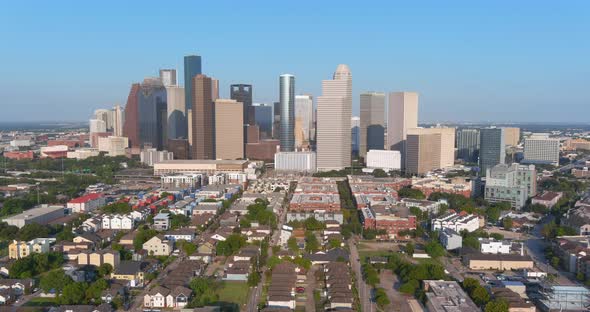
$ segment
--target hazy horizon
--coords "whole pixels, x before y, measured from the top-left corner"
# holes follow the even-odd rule
[[[539,122],[590,123],[590,97],[587,88],[590,71],[590,41],[585,39],[590,32],[589,3],[582,1],[559,3],[497,1],[492,3],[457,2],[449,3],[364,2],[336,6],[327,2],[252,2],[246,4],[222,1],[205,3],[187,1],[170,4],[146,0],[139,6],[130,2],[104,1],[99,3],[73,2],[5,3],[0,14],[0,33],[7,44],[0,50],[5,74],[0,76],[0,121],[64,121],[85,122],[95,109],[125,104],[131,84],[149,76],[157,76],[159,68],[177,68],[179,84],[183,84],[183,55],[200,54],[203,60],[203,72],[220,80],[220,96],[228,97],[229,85],[233,83],[253,84],[254,102],[272,103],[278,99],[278,75],[289,72],[296,76],[296,92],[321,96],[321,80],[330,79],[338,63],[349,64],[353,78],[353,114],[358,115],[359,93],[366,91],[414,91],[420,94],[420,122],[507,123]]]

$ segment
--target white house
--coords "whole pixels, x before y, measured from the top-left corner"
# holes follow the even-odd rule
[[[104,215],[102,221],[102,229],[123,230],[130,230],[134,228],[135,222],[133,216],[129,215]]]
[[[169,240],[174,242],[180,240],[184,240],[188,242],[192,241],[195,237],[195,231],[194,229],[186,228],[170,231],[164,234],[164,237]]]

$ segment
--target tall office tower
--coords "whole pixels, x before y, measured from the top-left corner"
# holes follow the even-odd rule
[[[524,159],[521,163],[538,164],[550,164],[555,166],[559,165],[559,152],[560,148],[559,139],[549,137],[549,134],[541,133],[535,133],[524,140]]]
[[[159,78],[148,77],[143,80],[138,95],[139,142],[140,146],[149,145],[160,150],[164,149],[165,143],[167,139],[167,98],[166,89]]]
[[[244,133],[243,130],[243,104],[235,100],[227,99],[217,99],[215,102],[215,154],[217,159],[240,159],[244,158],[243,137]]]
[[[261,137],[263,139],[269,139],[272,137],[273,115],[273,107],[270,105],[262,103],[253,104],[255,115],[255,121],[259,128]]]
[[[408,148],[406,151],[406,171],[410,173],[422,174],[432,170],[450,167],[454,165],[455,128],[414,128],[407,130]]]
[[[360,133],[359,156],[364,158],[369,150],[384,150],[385,112],[385,94],[378,92],[367,92],[360,95]]]
[[[124,115],[124,111],[122,109],[120,105],[115,105],[113,109],[113,135],[119,137],[123,136]]]
[[[458,129],[456,135],[458,154],[458,158],[466,162],[476,163],[478,159],[479,149],[479,129]]]
[[[114,118],[113,113],[111,110],[105,109],[96,109],[94,113],[94,119],[100,120],[104,121],[105,125],[105,131],[111,131],[113,130]]]
[[[184,76],[185,98],[185,111],[190,110],[194,101],[192,97],[193,92],[192,88],[193,78],[202,73],[202,69],[201,56],[195,55],[184,56]],[[190,131],[187,127],[187,133]]]
[[[184,128],[187,124],[186,107],[185,100],[184,87],[173,85],[165,86],[167,94],[167,126],[168,124],[167,133],[167,139],[171,139],[184,138]]]
[[[505,144],[508,146],[517,146],[520,141],[520,128],[514,127],[504,127]]]
[[[192,159],[215,159],[215,138],[214,134],[215,126],[214,122],[215,118],[214,109],[214,104],[211,98],[211,79],[205,75],[200,74],[193,78],[192,85],[192,97],[193,101],[192,108]],[[239,147],[242,148],[242,143]]]
[[[140,147],[139,132],[139,118],[138,95],[140,88],[140,83],[134,83],[131,87],[126,104],[124,113],[125,117],[123,127],[123,135],[128,138],[128,142],[130,147]]]
[[[424,174],[432,170],[437,169],[437,164],[440,159],[441,145],[441,135],[436,133],[427,133],[429,132],[422,133],[418,132],[414,133],[409,132],[406,136],[405,151],[406,151],[405,162],[405,169],[406,173],[417,174]]]
[[[480,130],[480,141],[479,164],[479,168],[481,176],[485,176],[487,169],[495,166],[499,164],[504,164],[506,155],[504,129],[502,128],[484,128]]]
[[[351,137],[352,153],[355,157],[359,155],[360,143],[360,117],[356,116],[352,116],[354,117],[351,117]]]
[[[320,171],[339,170],[351,166],[351,136],[352,98],[352,75],[348,66],[340,63],[337,68],[332,80],[326,80],[322,81],[322,96],[318,97],[317,104],[317,169]]]
[[[162,82],[165,87],[172,86],[176,86],[177,84],[177,74],[176,69],[160,69],[159,72],[159,76]]]
[[[243,104],[244,108],[243,111],[243,115],[244,125],[255,125],[255,120],[254,115],[252,109],[252,85],[246,84],[232,84],[230,87],[230,98],[239,102]]]
[[[106,124],[103,120],[99,119],[90,119],[89,122],[89,132],[92,133],[102,133],[106,132]]]
[[[311,134],[313,126],[313,97],[310,95],[295,95],[295,132],[296,148],[300,150],[304,148],[309,148],[310,142],[312,139]]]
[[[212,100],[214,101],[218,99],[219,97],[219,80],[214,78],[211,78],[212,84]]]
[[[408,129],[417,128],[418,124],[418,93],[412,92],[389,92],[387,129],[387,135],[388,141],[387,145],[388,149],[401,151],[402,157],[402,166],[405,162],[403,158],[405,154],[404,147]]]
[[[281,109],[280,102],[274,102],[273,105],[273,138],[276,139],[280,139],[280,123]]]
[[[280,150],[284,152],[291,152],[295,150],[294,124],[295,120],[294,104],[295,98],[295,76],[288,74],[284,74],[280,76],[280,144]]]

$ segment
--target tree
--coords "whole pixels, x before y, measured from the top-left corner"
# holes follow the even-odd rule
[[[445,250],[444,248],[439,242],[435,241],[430,241],[425,247],[425,251],[433,258],[437,258],[445,255]]]
[[[487,208],[486,212],[486,216],[490,221],[497,222],[501,214],[501,212],[500,208],[496,206],[492,206],[492,207]]]
[[[101,278],[100,278],[90,285],[86,290],[86,299],[89,300],[93,300],[98,301],[101,297],[102,291],[107,289],[109,288],[109,284],[108,283],[105,279]]]
[[[467,236],[469,237],[464,238],[462,244],[465,247],[469,247],[478,250],[480,249],[480,243],[477,237],[471,236]]]
[[[308,253],[313,253],[319,250],[319,243],[314,233],[310,231],[306,231],[305,236],[305,251],[310,252]]]
[[[465,278],[463,282],[462,283],[463,288],[466,292],[466,293],[470,294],[476,287],[480,286],[479,282],[476,279],[467,277],[469,278]]]
[[[490,236],[491,237],[497,240],[502,240],[504,239],[504,235],[503,235],[499,233],[491,233]]]
[[[256,286],[260,283],[261,277],[259,272],[258,271],[254,271],[248,275],[248,281],[247,279],[248,286],[252,287]]]
[[[383,178],[388,177],[388,173],[381,169],[374,169],[372,173],[374,177],[379,178]]]
[[[72,304],[79,304],[85,302],[87,283],[70,283],[64,287],[62,292],[58,299],[59,303],[63,305]]]
[[[177,246],[179,246],[187,256],[189,256],[196,252],[197,248],[196,245],[190,242],[188,242],[184,240],[181,240],[177,241]]]
[[[471,296],[473,300],[477,305],[482,306],[488,303],[490,299],[490,296],[487,290],[483,287],[479,285],[472,291]]]
[[[58,269],[49,272],[41,277],[39,284],[40,289],[41,289],[45,292],[49,292],[54,290],[59,294],[64,288],[64,287],[73,282],[71,278],[64,273],[63,269]]]
[[[417,280],[413,279],[410,280],[404,283],[400,286],[399,291],[406,294],[414,294],[417,288],[418,290],[419,286],[419,282]]]
[[[495,299],[491,301],[485,306],[485,312],[508,312],[509,310],[509,306],[508,302],[504,299]]]
[[[47,226],[36,223],[31,223],[25,225],[19,230],[17,235],[16,235],[18,240],[27,241],[37,238],[44,237],[49,237],[50,231]]]
[[[342,243],[343,242],[339,239],[335,238],[330,238],[328,242],[329,248],[336,248],[341,247]]]
[[[289,238],[287,242],[288,249],[294,252],[298,252],[299,250],[299,246],[298,246],[296,238],[293,236]]]
[[[398,191],[398,195],[403,198],[423,199],[427,198],[425,196],[420,190],[411,188],[410,187],[406,187],[404,188],[403,188]]]
[[[362,270],[363,268],[363,276],[367,284],[372,286],[374,287],[378,284],[380,283],[380,279],[378,273],[372,264],[368,263],[363,265]]]
[[[113,272],[113,268],[111,264],[107,263],[103,263],[105,264],[100,265],[98,269],[98,274],[100,277],[104,277],[112,273]]]
[[[511,230],[513,225],[513,222],[511,218],[509,217],[505,217],[502,222],[503,222],[503,226],[505,230]]]
[[[411,242],[410,242],[406,244],[404,249],[405,253],[409,255],[410,257],[413,256],[414,250],[415,252],[414,244]]]
[[[383,308],[391,303],[384,289],[382,288],[377,288],[375,291],[375,301],[378,305],[381,308]]]
[[[283,262],[279,257],[275,256],[271,256],[268,260],[267,263],[268,267],[272,270],[275,266]]]

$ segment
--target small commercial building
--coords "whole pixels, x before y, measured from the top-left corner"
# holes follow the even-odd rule
[[[275,166],[275,170],[280,171],[305,172],[316,172],[316,152],[281,152],[274,155]]]
[[[106,201],[104,195],[101,193],[92,193],[87,195],[70,200],[67,204],[67,208],[71,209],[74,213],[85,213],[90,212],[96,209],[105,205]]]
[[[506,255],[486,254],[472,254],[464,256],[464,262],[470,269],[477,270],[511,270],[532,269],[534,265],[532,258],[528,256],[523,256],[510,254]]]

